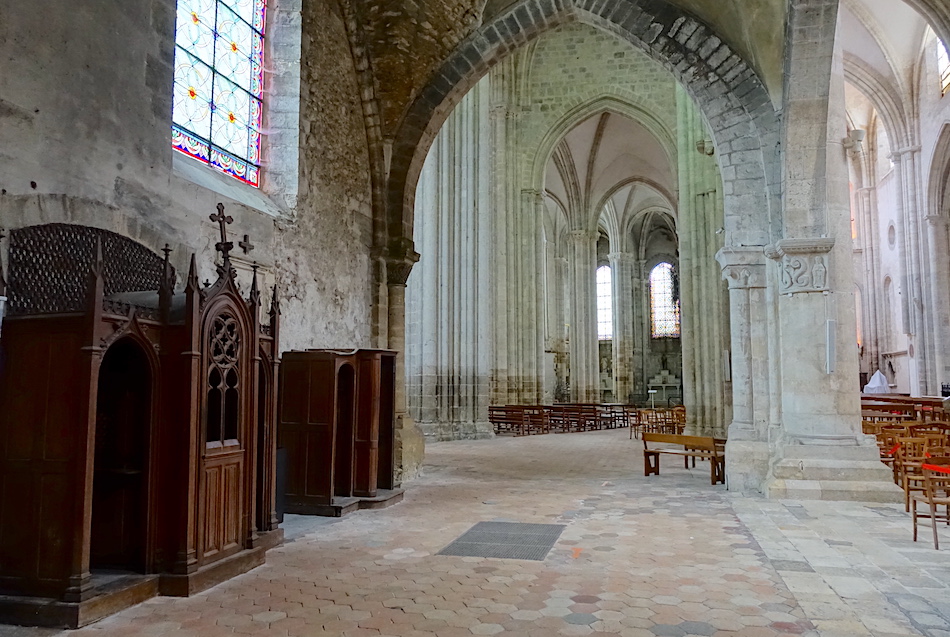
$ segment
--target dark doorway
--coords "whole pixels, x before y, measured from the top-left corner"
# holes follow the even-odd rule
[[[337,377],[337,387],[334,467],[335,471],[334,480],[334,495],[344,497],[352,496],[353,484],[354,424],[355,374],[354,368],[350,364],[345,364],[340,367]]]
[[[258,419],[256,490],[256,529],[260,531],[270,528],[270,522],[269,499],[266,492],[267,486],[271,482],[269,474],[274,468],[266,466],[269,458],[266,448],[269,441],[266,436],[267,428],[267,411],[269,407],[267,403],[269,380],[267,373],[267,368],[262,361],[258,365],[258,406],[257,421]]]
[[[100,369],[97,401],[90,568],[128,570],[144,572],[146,567],[147,521],[147,482],[148,456],[151,420],[151,375],[147,358],[141,348],[132,339],[122,339],[107,351]]]

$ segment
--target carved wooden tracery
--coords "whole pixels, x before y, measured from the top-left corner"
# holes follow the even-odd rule
[[[222,239],[218,279],[205,289],[199,284],[194,256],[184,290],[176,294],[167,246],[164,259],[138,243],[106,230],[58,224],[13,230],[10,241],[9,291],[12,303],[0,344],[0,510],[21,512],[16,522],[0,524],[0,619],[8,612],[3,595],[43,598],[43,616],[60,625],[78,625],[83,603],[96,603],[95,569],[107,567],[158,575],[162,594],[187,595],[263,562],[264,550],[279,541],[274,494],[276,443],[276,378],[278,367],[279,311],[276,290],[267,325],[261,323],[256,271],[247,300],[240,294],[228,254],[230,243]],[[103,438],[107,430],[133,445],[127,449]],[[107,530],[125,523],[134,531],[112,537]]]

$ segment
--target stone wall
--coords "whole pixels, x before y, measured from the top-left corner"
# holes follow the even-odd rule
[[[358,85],[343,21],[332,3],[308,2],[302,14],[299,0],[279,0],[270,2],[266,85],[269,104],[264,126],[271,138],[264,141],[262,188],[253,189],[173,151],[170,144],[175,22],[175,0],[93,5],[78,12],[54,0],[4,6],[0,29],[0,55],[6,61],[0,85],[0,224],[7,229],[42,223],[63,222],[103,227],[124,234],[157,251],[167,242],[173,250],[171,258],[179,273],[186,272],[191,252],[197,252],[200,280],[212,279],[216,227],[207,219],[219,200],[234,219],[230,231],[236,242],[246,233],[256,247],[248,256],[236,250],[241,285],[248,286],[250,261],[260,262],[265,285],[278,281],[283,313],[281,350],[305,347],[349,347],[369,345],[371,209],[368,159]],[[296,149],[302,144],[307,149],[298,160]],[[301,39],[301,21],[309,37]]]

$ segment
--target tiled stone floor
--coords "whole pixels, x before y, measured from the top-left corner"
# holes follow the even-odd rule
[[[672,458],[663,458],[662,475],[643,478],[641,444],[616,431],[429,444],[424,477],[409,483],[405,501],[386,510],[358,512],[338,520],[289,516],[285,525],[289,542],[268,554],[267,565],[191,598],[157,598],[78,631],[78,635],[216,637],[235,634],[356,637],[465,637],[501,634],[543,637],[598,634],[638,637],[822,635],[909,635],[950,636],[950,530],[941,529],[948,550],[935,552],[929,541],[911,542],[911,518],[897,505],[780,501],[738,497],[708,483],[708,467],[686,470]],[[435,554],[477,522],[487,520],[567,525],[544,562],[441,556]],[[54,635],[58,631],[0,627],[0,637]]]

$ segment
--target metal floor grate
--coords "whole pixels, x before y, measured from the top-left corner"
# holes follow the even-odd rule
[[[495,522],[479,522],[457,539],[440,551],[438,555],[515,559],[543,561],[566,525]]]

